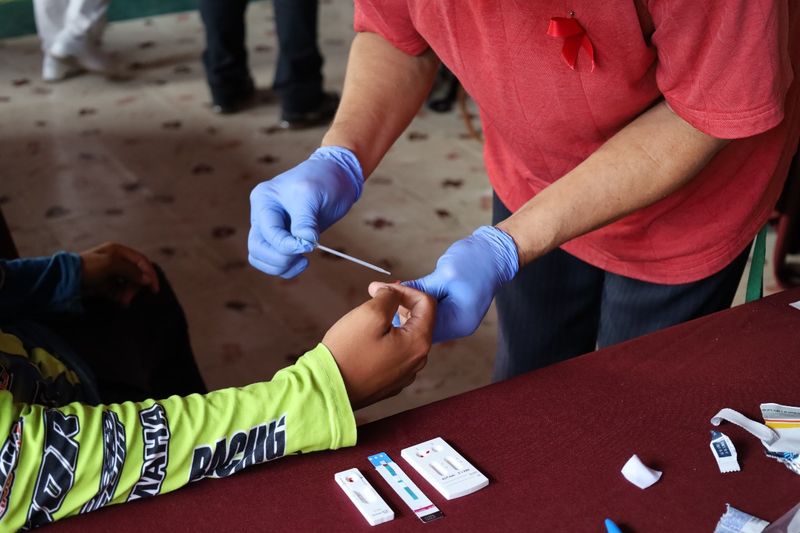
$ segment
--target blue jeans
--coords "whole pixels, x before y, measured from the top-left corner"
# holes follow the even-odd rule
[[[498,347],[494,370],[494,380],[502,380],[601,348],[621,342],[730,307],[749,255],[749,245],[742,253],[720,272],[699,281],[675,285],[665,285],[646,282],[611,273],[590,265],[558,248],[522,268],[516,277],[498,292],[495,299],[499,322]],[[493,207],[493,224],[498,223],[512,214],[495,195]]]
[[[318,0],[274,0],[275,25],[279,43],[279,52],[273,87],[280,94],[282,110],[290,112],[303,112],[316,109],[323,100],[322,58],[317,46],[317,28]],[[202,56],[213,101],[218,104],[229,104],[252,92],[252,83],[245,44],[246,29],[245,16],[248,0],[199,0],[199,10],[204,23],[206,35],[206,48]]]
[[[274,0],[274,8],[277,34],[279,42],[279,54],[273,86],[280,96],[282,109],[286,112],[304,112],[311,111],[319,107],[324,98],[322,70],[323,59],[317,46],[318,0]]]

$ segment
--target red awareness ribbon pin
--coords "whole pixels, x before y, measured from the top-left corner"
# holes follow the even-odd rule
[[[577,58],[580,48],[583,48],[589,56],[591,63],[591,71],[593,72],[595,67],[594,52],[593,46],[584,28],[574,18],[558,17],[554,17],[550,19],[547,31],[548,36],[560,38],[564,38],[564,45],[562,49],[562,55],[566,63],[572,70],[576,69]]]

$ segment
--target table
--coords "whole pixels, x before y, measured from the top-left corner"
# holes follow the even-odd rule
[[[722,427],[737,446],[742,472],[720,474],[709,449],[710,419],[721,407],[730,407],[760,421],[759,404],[766,401],[800,406],[800,312],[787,304],[800,299],[800,290],[792,290],[515,378],[362,426],[356,448],[291,457],[256,467],[229,478],[200,482],[173,493],[131,504],[118,505],[53,525],[52,531],[247,531],[568,531],[604,531],[602,520],[610,516],[627,532],[672,531],[712,531],[727,502],[762,519],[774,520],[800,501],[800,477],[764,455],[759,441],[731,423]],[[489,487],[452,502],[444,499],[400,458],[400,449],[441,435],[491,479]],[[447,516],[429,524],[420,523],[371,467],[366,456],[383,450],[392,456]],[[395,520],[371,529],[332,479],[335,472],[357,466],[396,512]],[[664,472],[660,481],[644,491],[623,479],[619,470],[634,452],[647,464]]]

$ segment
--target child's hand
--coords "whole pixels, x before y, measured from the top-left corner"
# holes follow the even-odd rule
[[[81,253],[82,288],[84,296],[96,296],[105,298],[127,307],[141,288],[146,287],[153,293],[157,293],[159,289],[158,276],[151,262],[142,254],[132,249],[116,243],[106,243]]]
[[[414,381],[416,374],[425,366],[430,348],[435,314],[435,300],[426,294],[404,286],[372,283],[368,289],[373,298],[350,312],[333,325],[322,341],[336,359],[352,405],[356,409],[396,394]],[[392,319],[400,306],[407,309],[405,323],[400,327],[392,327]]]

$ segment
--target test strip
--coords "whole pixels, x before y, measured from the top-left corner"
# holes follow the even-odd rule
[[[488,479],[445,441],[440,436],[430,440],[402,450],[401,455],[413,468],[441,494],[449,500],[470,494],[488,485]]]
[[[422,492],[414,483],[384,451],[367,457],[378,472],[421,521],[426,523],[445,516]]]
[[[337,483],[371,526],[390,521],[394,519],[394,513],[356,467],[335,474],[334,478]]]

